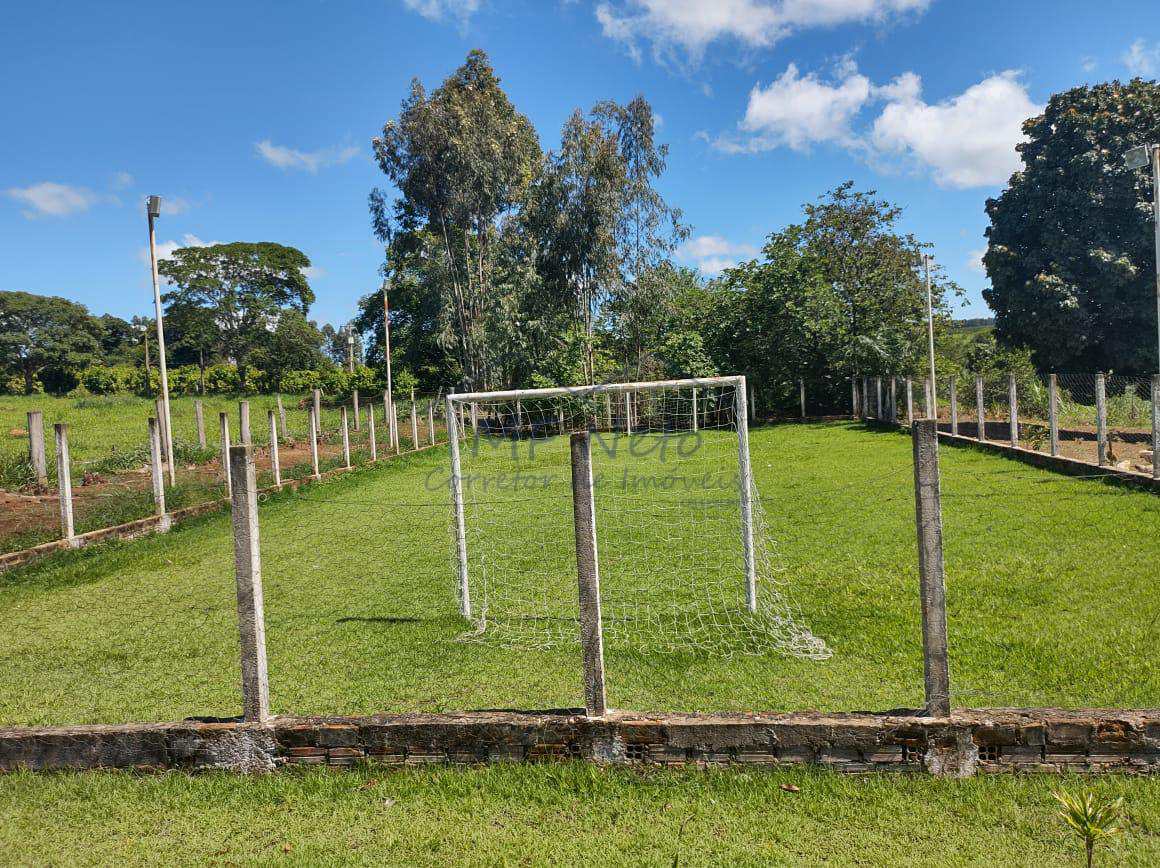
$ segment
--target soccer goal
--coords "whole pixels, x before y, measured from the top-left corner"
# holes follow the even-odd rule
[[[569,441],[574,432],[590,432],[592,493],[604,634],[610,644],[649,650],[704,651],[726,654],[776,652],[811,658],[829,657],[826,646],[801,622],[776,571],[761,504],[751,477],[746,378],[728,377],[457,394],[447,396],[456,588],[460,614],[474,625],[466,637],[520,647],[551,647],[578,643],[577,576]]]

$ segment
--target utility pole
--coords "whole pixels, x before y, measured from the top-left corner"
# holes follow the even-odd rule
[[[384,327],[384,353],[386,365],[386,386],[388,405],[387,409],[389,430],[389,437],[393,442],[395,438],[395,420],[393,404],[393,390],[390,333],[388,292],[389,281],[384,279],[382,287],[383,299]]]
[[[154,296],[162,403],[164,416],[163,422],[165,433],[166,455],[170,485],[175,485],[175,468],[166,357],[161,299],[160,294],[155,239],[155,220],[160,216],[161,196],[152,195],[147,198],[147,209],[148,231],[151,271]]]
[[[346,327],[346,335],[348,362],[348,371],[353,374],[354,370],[354,341],[352,325],[348,324]]]

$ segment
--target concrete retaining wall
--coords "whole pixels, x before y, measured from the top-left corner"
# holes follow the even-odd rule
[[[834,713],[695,715],[612,713],[603,719],[587,719],[582,714],[482,712],[453,715],[414,714],[355,718],[276,718],[264,725],[236,722],[9,729],[0,731],[0,771],[104,768],[267,771],[293,765],[347,766],[365,762],[396,766],[550,761],[580,759],[607,764],[793,765],[812,764],[844,772],[907,771],[949,776],[1016,770],[1160,773],[1160,710],[1132,711],[1033,709],[957,710],[949,719],[896,714]]]

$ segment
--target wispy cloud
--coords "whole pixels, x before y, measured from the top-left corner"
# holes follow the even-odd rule
[[[267,139],[255,144],[255,149],[258,155],[267,162],[281,169],[295,169],[316,173],[319,169],[342,164],[352,159],[359,153],[359,148],[352,146],[337,146],[310,151],[304,151],[274,144]]]
[[[691,238],[682,244],[678,251],[678,257],[683,261],[697,267],[707,276],[714,276],[746,259],[756,256],[757,248],[748,244],[731,242],[719,235],[702,235]]]
[[[1129,71],[1138,76],[1149,76],[1155,74],[1160,68],[1160,41],[1149,47],[1144,38],[1137,38],[1129,47],[1122,56],[1122,60]]]
[[[6,196],[27,206],[23,212],[24,216],[30,219],[43,216],[63,217],[86,211],[99,200],[99,196],[86,188],[45,181],[22,188],[8,188],[5,192]]]
[[[796,30],[856,23],[883,22],[907,13],[920,13],[930,5],[930,0],[619,0],[597,3],[595,13],[605,36],[622,43],[633,58],[640,60],[642,43],[651,45],[653,58],[662,63],[674,61],[683,65],[699,63],[710,45],[718,41],[731,41],[749,49],[769,48]],[[405,0],[409,4],[426,0]]]
[[[480,7],[480,0],[403,0],[405,6],[409,9],[432,21],[454,20],[463,25]]]

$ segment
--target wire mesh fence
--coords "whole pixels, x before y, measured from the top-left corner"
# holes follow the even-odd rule
[[[248,421],[249,440],[258,450],[259,484],[274,484],[274,459],[269,445],[276,441],[280,476],[286,481],[314,475],[310,446],[310,413],[315,401],[311,397],[263,396],[232,404],[219,401],[184,400],[173,404],[173,444],[163,447],[163,456],[173,455],[172,474],[165,464],[165,499],[168,512],[222,500],[228,495],[222,450],[242,437],[243,415]],[[67,426],[73,526],[75,536],[146,519],[158,511],[153,494],[146,419],[134,426],[115,428],[89,421]],[[371,430],[375,431],[374,453],[383,456],[431,445],[446,427],[435,398],[386,401],[385,396],[366,396],[345,402],[318,397],[318,459],[321,472],[345,465],[341,420],[346,413],[351,464],[368,461],[372,453]],[[25,452],[6,460],[4,481],[0,486],[0,555],[62,538],[60,481],[53,439],[53,424],[35,420],[46,431],[19,430]],[[396,415],[396,425],[388,425],[388,408]],[[35,468],[42,461],[43,473]]]

